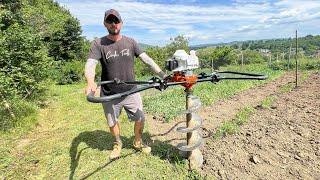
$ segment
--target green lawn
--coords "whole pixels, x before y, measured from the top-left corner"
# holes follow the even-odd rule
[[[127,121],[124,115],[121,118],[122,132],[124,147],[121,159],[111,162],[108,161],[108,155],[112,146],[112,138],[110,134],[107,130],[107,127],[100,104],[92,104],[87,102],[83,93],[83,84],[79,85],[55,86],[52,90],[52,102],[49,107],[40,111],[38,124],[36,129],[20,137],[14,137],[10,134],[2,134],[0,151],[1,155],[0,162],[0,170],[1,178],[7,177],[17,179],[27,178],[62,179],[72,178],[79,179],[89,177],[93,179],[99,178],[114,179],[154,179],[158,178],[165,179],[182,179],[197,176],[196,172],[188,172],[186,167],[187,163],[178,156],[176,151],[170,145],[159,142],[154,142],[152,146],[154,151],[150,156],[136,152],[132,149],[133,133],[133,124]],[[145,137],[149,137],[147,133]]]

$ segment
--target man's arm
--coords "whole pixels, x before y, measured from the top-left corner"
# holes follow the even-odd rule
[[[92,90],[94,93],[97,87],[96,83],[95,82],[95,72],[96,66],[98,62],[98,60],[92,59],[88,59],[85,66],[85,76],[87,80],[87,86],[85,92],[87,96]]]
[[[146,54],[147,53],[143,53],[139,55],[139,56],[143,62],[149,66],[155,74],[156,73],[160,78],[164,79],[166,76],[166,75],[160,68],[153,60],[153,59]]]

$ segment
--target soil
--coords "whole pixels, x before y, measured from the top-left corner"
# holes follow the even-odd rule
[[[320,73],[313,73],[308,79],[290,92],[284,93],[279,92],[280,87],[294,81],[294,74],[288,73],[276,80],[238,94],[226,100],[220,101],[211,106],[203,108],[198,114],[204,119],[202,133],[204,134],[209,131],[214,132],[223,122],[232,120],[238,111],[245,106],[250,106],[257,107],[255,113],[250,116],[248,123],[242,126],[239,133],[221,138],[215,139],[209,135],[206,139],[205,145],[201,148],[205,160],[201,172],[202,176],[215,177],[218,179],[320,179]],[[183,119],[177,119],[169,123],[164,123],[155,119],[148,122],[148,129],[154,140],[157,139],[175,145],[179,142],[183,141],[185,135],[178,133],[174,130],[177,124],[184,124]],[[261,101],[272,94],[276,99],[270,108],[259,108]]]

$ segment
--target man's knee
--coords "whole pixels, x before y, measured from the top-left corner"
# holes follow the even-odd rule
[[[114,129],[118,123],[119,122],[108,121],[108,125],[110,129]]]
[[[106,117],[108,126],[110,127],[108,128],[113,128],[118,124],[118,120],[114,118],[108,117]]]
[[[144,112],[142,110],[138,109],[135,113],[132,113],[128,114],[128,117],[132,120],[136,122],[144,122],[145,120]]]

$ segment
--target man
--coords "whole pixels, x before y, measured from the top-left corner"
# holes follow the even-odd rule
[[[91,91],[95,92],[97,87],[94,80],[96,65],[99,61],[102,67],[101,81],[112,80],[116,78],[122,80],[129,81],[134,80],[134,57],[138,57],[154,71],[158,75],[163,79],[166,75],[159,67],[148,55],[141,50],[136,41],[128,37],[121,35],[120,31],[123,24],[120,14],[114,9],[110,9],[105,12],[104,21],[104,25],[107,29],[109,33],[108,35],[95,40],[92,42],[87,62],[85,68],[85,74],[87,81],[86,94],[88,95]],[[143,130],[145,118],[144,115],[142,102],[139,92],[126,97],[107,102],[102,104],[104,111],[111,133],[115,138],[113,149],[110,155],[110,159],[114,159],[120,156],[122,146],[122,142],[120,138],[120,126],[118,120],[122,108],[124,108],[127,114],[129,119],[135,121],[134,130],[135,137],[133,144],[134,148],[148,154],[151,152],[151,148],[143,143],[141,138]],[[101,96],[110,95],[130,90],[136,86],[122,84],[120,85],[102,85],[101,90]]]

